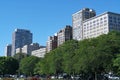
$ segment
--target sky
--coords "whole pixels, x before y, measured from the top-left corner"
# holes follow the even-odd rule
[[[115,12],[116,13],[120,13],[120,0],[0,0],[0,56],[5,56],[5,54],[4,50],[7,44],[11,44],[12,42],[12,34],[16,28],[30,30],[33,34],[33,42],[36,42],[42,45],[46,46],[46,41],[48,40],[48,36],[53,36],[55,32],[56,33],[61,29],[62,29],[67,25],[71,25],[72,27],[72,14],[82,9],[83,8],[90,8],[95,10],[97,14],[98,15],[107,11]]]

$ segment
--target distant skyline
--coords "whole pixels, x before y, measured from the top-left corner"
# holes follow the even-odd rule
[[[12,43],[12,34],[16,28],[30,30],[33,34],[33,42],[37,42],[41,45],[47,46],[46,45],[46,41],[48,40],[48,36],[52,36],[53,35],[61,29],[65,27],[67,25],[71,25],[72,27],[72,14],[82,9],[83,8],[91,8],[95,10],[97,14],[98,15],[103,13],[107,11],[118,13],[120,14],[120,6],[119,8],[120,1],[118,0],[97,0],[1,0],[0,3],[0,27],[1,25],[0,34],[0,56],[5,56],[5,52],[4,51],[6,45]]]

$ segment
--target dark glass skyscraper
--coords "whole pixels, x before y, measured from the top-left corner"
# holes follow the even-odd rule
[[[16,53],[16,49],[18,48],[21,48],[25,45],[30,45],[32,42],[32,34],[29,30],[21,29],[15,29],[15,30],[12,35],[12,55],[13,57]]]

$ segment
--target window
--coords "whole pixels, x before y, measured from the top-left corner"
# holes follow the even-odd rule
[[[100,19],[97,19],[97,23],[99,20]]]
[[[114,17],[114,20],[116,20],[116,17]]]
[[[104,22],[101,21],[100,23],[102,24]]]
[[[112,23],[112,20],[109,21]]]
[[[107,22],[107,20],[104,20],[104,22]]]
[[[100,20],[103,20],[103,18],[100,18]]]
[[[105,15],[104,19],[108,18],[106,17]]]
[[[99,23],[96,24],[99,25]]]
[[[96,21],[93,21],[94,24]]]
[[[96,24],[93,25],[96,26]]]
[[[92,22],[89,23],[92,24]]]
[[[112,19],[112,16],[109,16],[110,19]]]
[[[120,24],[120,22],[117,23]]]
[[[89,13],[87,12],[85,12],[85,15],[89,15]]]
[[[118,21],[114,20],[114,24],[115,23]]]
[[[104,26],[108,25],[106,24],[105,22]]]
[[[118,21],[120,21],[120,18],[118,18]]]
[[[114,17],[114,23],[118,22],[116,21],[116,17]]]

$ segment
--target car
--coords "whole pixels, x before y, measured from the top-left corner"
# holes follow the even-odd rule
[[[53,75],[52,74],[51,79],[55,79],[57,77]]]
[[[118,75],[112,74],[105,74],[104,77],[105,75],[108,79],[113,80],[120,80],[120,77]]]
[[[63,77],[64,76],[60,75],[59,74],[58,79],[63,79]]]
[[[75,76],[71,75],[71,79],[74,80],[81,80],[81,79],[80,75],[73,75]]]
[[[20,78],[26,78],[26,76],[22,74],[21,76],[20,74]]]
[[[112,74],[111,74],[107,77],[110,79],[115,80],[119,80],[120,78],[119,76]]]

